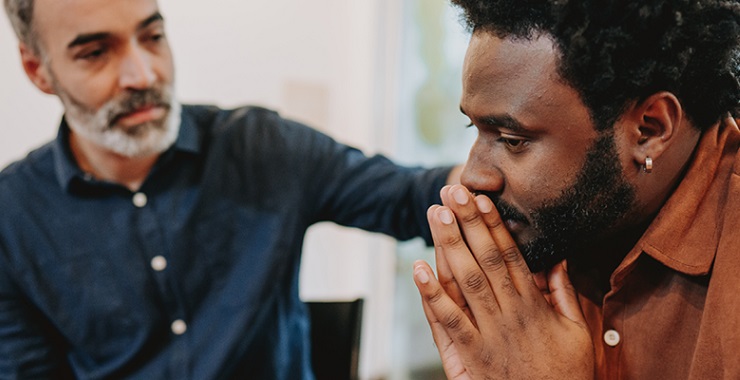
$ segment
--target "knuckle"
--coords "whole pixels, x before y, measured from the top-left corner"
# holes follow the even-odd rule
[[[520,260],[521,259],[521,255],[517,247],[515,245],[504,250],[501,254],[505,262],[510,263],[516,262]]]
[[[473,212],[463,212],[458,216],[460,221],[464,224],[473,227],[479,225],[483,222],[482,221],[480,217],[477,213]]]
[[[455,340],[458,343],[466,346],[472,344],[475,338],[475,336],[472,332],[468,331],[460,331]]]
[[[440,239],[440,243],[441,247],[455,247],[459,246],[464,243],[461,235],[454,233],[450,233],[452,234],[447,234],[443,235]]]
[[[481,352],[480,359],[481,363],[484,368],[486,368],[492,366],[495,362],[495,357],[493,353],[489,350],[484,350]]]
[[[493,230],[501,228],[503,224],[503,220],[499,217],[490,217],[486,219],[486,223],[489,229]]]
[[[529,324],[529,318],[528,318],[520,313],[517,313],[514,317],[514,321],[517,327],[521,330],[526,330]]]
[[[462,319],[460,315],[456,313],[448,313],[448,314],[444,320],[444,326],[448,329],[454,331],[456,331],[460,329],[462,325]]]
[[[481,267],[486,270],[498,269],[504,265],[504,260],[497,248],[494,246],[490,246],[485,249],[484,253],[480,255],[479,259],[479,263]]]
[[[496,313],[499,309],[497,301],[495,297],[492,293],[483,293],[479,298],[480,303],[483,308],[487,313],[492,314]]]
[[[518,295],[518,292],[512,280],[509,276],[505,276],[499,283],[499,287],[503,293],[504,295],[512,297]]]
[[[475,293],[482,291],[487,288],[488,284],[487,280],[481,272],[477,272],[468,275],[464,278],[463,282],[463,286],[468,290]]]
[[[427,301],[430,305],[435,305],[439,303],[442,299],[444,294],[442,290],[441,289],[437,289],[431,293],[425,296],[425,297]]]
[[[474,332],[463,328],[463,316],[456,314],[451,314],[444,320],[443,325],[447,330],[451,332],[451,336],[457,344],[465,345],[469,345],[473,343],[475,339],[475,335]]]

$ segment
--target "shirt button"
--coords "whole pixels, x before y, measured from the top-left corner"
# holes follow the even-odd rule
[[[154,256],[156,257],[152,258],[150,264],[153,270],[160,272],[166,269],[167,265],[168,264],[166,259],[162,256]]]
[[[132,200],[134,205],[137,207],[141,208],[147,205],[148,199],[146,195],[146,194],[139,192],[135,193]]]
[[[613,347],[617,346],[620,343],[621,339],[620,335],[617,331],[613,330],[609,330],[605,332],[604,336],[604,340],[607,345]]]
[[[184,334],[187,330],[187,325],[183,320],[179,319],[176,320],[171,323],[171,331],[176,335],[180,335]]]

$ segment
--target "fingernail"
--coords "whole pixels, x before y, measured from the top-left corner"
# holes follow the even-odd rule
[[[420,268],[418,268],[414,271],[414,275],[418,281],[419,282],[423,284],[427,284],[429,281],[429,277],[427,273],[427,272]]]
[[[440,211],[438,215],[439,219],[445,224],[449,225],[453,223],[453,218],[452,214],[449,210],[443,209],[445,210]]]
[[[479,211],[483,213],[490,213],[492,210],[492,203],[488,197],[484,196],[480,196],[475,199]]]
[[[469,197],[467,193],[462,189],[457,189],[459,190],[454,191],[453,196],[456,202],[461,205],[465,205],[469,202]]]

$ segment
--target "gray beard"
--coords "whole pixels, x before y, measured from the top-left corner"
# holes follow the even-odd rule
[[[59,85],[57,80],[53,77],[52,84],[65,109],[65,120],[72,131],[102,148],[125,157],[133,158],[155,155],[163,152],[175,143],[178,135],[181,118],[181,105],[174,99],[172,87],[165,86],[134,92],[129,92],[110,100],[98,109],[90,109],[78,101]],[[163,119],[152,121],[130,128],[125,129],[112,124],[119,115],[127,113],[145,104],[151,104],[167,108],[167,114]]]

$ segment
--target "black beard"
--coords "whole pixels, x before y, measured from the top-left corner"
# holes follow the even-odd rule
[[[539,234],[536,238],[520,248],[530,270],[534,273],[550,268],[557,263],[576,254],[606,235],[631,211],[635,203],[635,190],[624,178],[612,134],[607,132],[598,137],[587,153],[585,162],[573,186],[566,190],[556,199],[546,202],[531,213],[532,226]],[[509,219],[526,221],[526,217],[519,211],[500,199],[494,202],[503,219]]]

